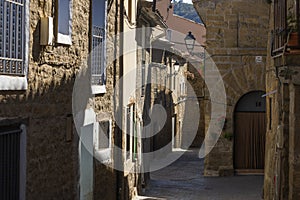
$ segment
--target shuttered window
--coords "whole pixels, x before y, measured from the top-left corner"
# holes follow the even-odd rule
[[[21,76],[25,75],[25,14],[25,0],[0,0],[0,74],[12,75]]]

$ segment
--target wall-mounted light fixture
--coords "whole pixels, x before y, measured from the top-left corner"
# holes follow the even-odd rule
[[[188,33],[188,34],[184,39],[186,47],[188,51],[191,55],[193,55],[193,51],[195,44],[195,40],[196,40],[194,36],[190,30]]]
[[[173,67],[174,71],[174,73],[171,73],[167,75],[168,77],[175,76],[178,74],[180,67],[181,67],[179,62],[176,60],[174,61],[176,62],[171,65]]]
[[[178,61],[176,59],[176,61],[173,65],[175,73],[178,73],[179,71],[180,65]]]

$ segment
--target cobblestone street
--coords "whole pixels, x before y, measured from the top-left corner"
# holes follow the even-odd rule
[[[171,165],[158,171],[152,173],[150,183],[145,192],[144,196],[138,196],[138,200],[146,199],[151,200],[151,199],[164,200],[257,200],[261,199],[263,183],[263,176],[245,176],[223,177],[202,177],[203,167],[203,160],[200,160],[197,156],[197,150],[193,150],[185,153],[181,158]]]

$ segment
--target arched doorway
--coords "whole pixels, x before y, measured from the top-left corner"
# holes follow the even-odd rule
[[[265,113],[266,107],[266,102],[264,97],[261,96],[265,93],[262,91],[254,91],[248,93],[241,97],[236,105],[234,115],[235,122],[234,131],[234,167],[237,173],[262,173],[264,168],[265,143],[266,125],[266,117]]]

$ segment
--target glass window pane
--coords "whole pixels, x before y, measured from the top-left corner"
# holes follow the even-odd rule
[[[70,0],[59,0],[58,11],[58,32],[65,35],[69,35],[69,29],[70,11]]]

